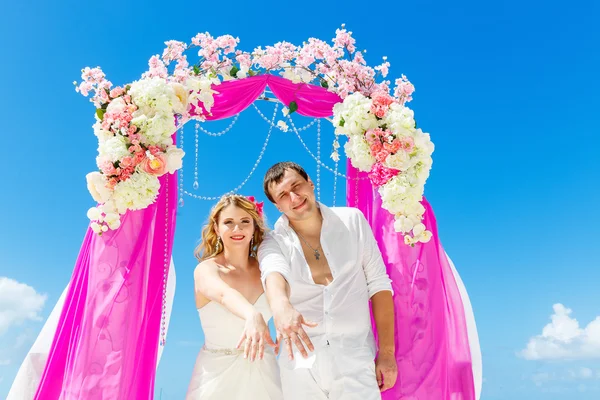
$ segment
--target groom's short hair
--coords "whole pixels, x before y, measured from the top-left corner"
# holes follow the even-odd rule
[[[263,189],[266,196],[272,203],[276,203],[275,202],[269,191],[270,186],[281,182],[284,176],[286,170],[293,170],[295,171],[306,180],[308,181],[308,175],[302,167],[296,163],[287,161],[289,162],[280,162],[275,164],[269,168],[265,175],[263,182]]]

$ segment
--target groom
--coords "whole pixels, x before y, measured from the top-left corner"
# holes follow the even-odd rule
[[[370,400],[381,399],[381,392],[394,386],[397,376],[394,339],[394,309],[390,282],[382,257],[367,221],[359,210],[345,207],[329,208],[315,201],[314,185],[303,168],[291,161],[274,164],[267,172],[264,179],[264,190],[266,195],[284,215],[276,222],[274,230],[268,234],[260,247],[258,255],[263,281],[272,310],[279,343],[282,338],[288,354],[279,357],[284,400],[328,399],[342,400]],[[377,350],[371,326],[370,305],[375,319],[379,346]]]

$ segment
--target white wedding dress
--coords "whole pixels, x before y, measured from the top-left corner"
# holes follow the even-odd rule
[[[199,310],[201,323],[205,336],[205,344],[198,356],[185,400],[283,400],[278,367],[272,347],[266,346],[263,360],[252,361],[244,358],[242,351],[235,349],[244,329],[245,321],[231,313],[224,307],[218,303],[211,301]],[[258,299],[254,306],[261,313],[267,322],[272,315],[264,292]]]

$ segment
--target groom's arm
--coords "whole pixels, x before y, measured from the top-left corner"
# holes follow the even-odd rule
[[[288,282],[291,272],[290,263],[283,253],[276,239],[271,235],[275,233],[268,233],[259,248],[258,253],[259,264],[261,271],[261,277],[273,315],[275,326],[277,330],[277,336],[278,344],[283,337],[290,360],[293,359],[292,341],[304,357],[308,357],[305,345],[311,352],[315,348],[301,325],[316,326],[316,324],[306,320],[290,303],[290,286]]]
[[[378,383],[382,392],[394,386],[397,378],[397,365],[395,355],[395,318],[392,286],[380,251],[371,229],[363,214],[359,210],[359,223],[360,237],[363,244],[363,254],[362,263],[367,283],[379,344],[379,351],[376,363],[376,371]]]

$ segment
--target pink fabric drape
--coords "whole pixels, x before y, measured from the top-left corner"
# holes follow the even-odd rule
[[[99,236],[88,228],[71,280],[70,286],[42,377],[35,398],[40,400],[65,399],[105,400],[110,399],[153,399],[153,393],[162,304],[164,261],[170,261],[174,233],[177,196],[176,175],[161,176],[161,188],[157,201],[146,209],[128,213],[122,217],[122,226],[116,231],[110,231]]]
[[[279,100],[287,106],[294,100],[298,106],[297,113],[304,116],[319,118],[331,116],[333,112],[333,106],[342,101],[338,95],[318,86],[301,83],[296,84],[286,79],[273,75],[261,75],[238,80],[227,81],[217,85],[213,85],[213,89],[218,92],[214,97],[215,103],[208,114],[202,107],[193,107],[192,115],[198,114],[204,115],[207,120],[217,120],[231,117],[249,107],[264,91],[267,85]]]
[[[396,233],[393,226],[394,216],[381,207],[381,198],[364,173],[357,170],[348,162],[347,204],[362,211],[370,224],[383,256],[394,290],[396,345],[396,355],[399,373],[395,387],[383,393],[383,400],[409,399],[414,400],[475,400],[472,364],[463,303],[452,271],[439,239],[435,217],[429,203],[424,199],[422,203],[426,209],[424,223],[433,235],[430,242],[409,247],[404,244],[402,235]]]

